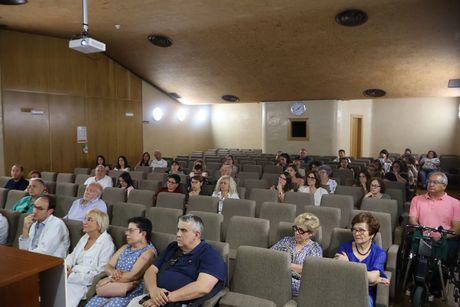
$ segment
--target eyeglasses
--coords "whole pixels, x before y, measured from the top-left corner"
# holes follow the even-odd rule
[[[380,186],[381,185],[371,184],[370,187],[375,188],[379,188]]]
[[[298,232],[301,236],[302,235],[308,232],[308,231],[305,230],[295,225],[293,225],[292,228],[294,232]]]
[[[314,176],[307,176],[307,179],[317,180],[316,179]]]
[[[441,184],[445,184],[441,181],[437,180],[430,180],[429,179],[428,184],[435,184],[436,185]]]
[[[353,228],[352,231],[353,233],[357,233],[362,234],[368,231],[367,229],[361,228],[355,229],[357,228]]]
[[[133,228],[129,228],[124,232],[131,234],[137,231],[140,231],[140,229]]]
[[[37,210],[41,211],[48,210],[46,208],[40,207],[36,205],[34,205],[33,208]]]

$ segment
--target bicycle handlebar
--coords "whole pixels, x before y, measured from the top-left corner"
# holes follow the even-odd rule
[[[423,231],[428,231],[441,233],[450,234],[456,234],[453,231],[444,229],[441,225],[437,228],[432,228],[427,226],[419,225],[415,225],[409,224],[405,226],[408,228],[410,228],[419,229]]]

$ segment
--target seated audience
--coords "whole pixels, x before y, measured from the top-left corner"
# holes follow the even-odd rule
[[[106,164],[106,161],[104,156],[100,155],[98,155],[96,161],[96,165],[95,169],[96,168],[100,165],[104,166],[105,170],[108,171],[110,170],[110,166]]]
[[[103,212],[107,213],[107,206],[105,202],[100,198],[102,194],[102,187],[97,183],[90,183],[86,188],[84,193],[83,198],[75,200],[72,205],[64,219],[75,220],[83,221],[88,211],[92,209],[98,209]]]
[[[289,164],[291,164],[291,160],[289,155],[286,153],[281,153],[279,156],[278,161],[276,165],[281,166],[282,166],[283,172],[285,171]]]
[[[426,156],[421,158],[419,165],[420,165],[420,169],[419,174],[420,178],[420,182],[424,188],[426,188],[428,179],[429,178],[431,173],[440,170],[440,160],[437,155],[435,151],[431,150],[429,150]]]
[[[384,173],[390,172],[392,164],[392,160],[390,159],[389,158],[389,154],[387,150],[386,149],[382,149],[379,154],[379,159],[382,165],[382,166]]]
[[[309,165],[312,161],[313,163],[313,158],[308,156],[308,153],[306,148],[302,148],[299,152],[299,160],[301,160],[305,165]]]
[[[56,205],[53,199],[48,196],[42,196],[35,201],[33,213],[25,217],[24,220],[22,234],[19,238],[19,248],[23,250],[44,254],[61,258],[65,258],[67,254],[70,245],[68,229],[63,221],[53,215]]]
[[[107,214],[97,209],[91,209],[86,214],[83,224],[83,233],[85,233],[80,239],[71,254],[66,257],[67,277],[67,302],[66,307],[78,307],[80,300],[84,299],[88,290],[92,284],[95,276],[103,272],[110,258],[113,254],[115,249],[112,238],[106,231],[109,225],[109,219]]]
[[[135,189],[133,185],[134,185],[133,181],[129,173],[127,172],[125,172],[121,174],[118,179],[118,187],[126,191],[126,192],[129,197],[130,192]]]
[[[42,179],[38,178],[34,178],[29,181],[29,184],[27,188],[27,192],[29,195],[22,198],[14,204],[12,210],[23,213],[27,213],[31,214],[33,212],[34,206],[35,201],[40,197],[45,194],[46,186]]]
[[[300,187],[304,186],[305,182],[303,177],[302,177],[296,164],[294,163],[293,163],[289,165],[286,170],[289,174],[292,180],[293,188],[295,191]]]
[[[41,172],[40,172],[37,170],[33,170],[29,172],[27,176],[28,179],[37,178],[41,178]]]
[[[238,172],[238,168],[235,164],[233,155],[227,155],[225,158],[224,164],[229,165],[230,165],[232,170],[231,172],[232,176],[235,176]]]
[[[148,152],[144,152],[141,159],[136,165],[137,166],[150,166],[151,160],[150,154]]]
[[[152,159],[150,166],[152,167],[152,171],[156,168],[167,168],[168,164],[167,161],[162,158],[162,155],[160,151],[156,150],[155,152],[154,150],[154,159]]]
[[[4,188],[9,189],[16,190],[20,190],[22,191],[26,189],[29,184],[28,180],[26,180],[23,176],[23,167],[20,165],[16,164],[12,166],[11,171],[10,173],[12,178],[7,182]]]
[[[361,187],[363,191],[363,195],[366,195],[369,191],[370,189],[369,184],[370,186],[371,176],[367,170],[359,172],[358,177],[358,178],[353,185],[355,187]]]
[[[389,172],[384,175],[384,179],[390,181],[403,183],[407,183],[408,179],[408,170],[406,165],[404,161],[400,160],[395,160],[392,164],[391,170]]]
[[[189,190],[188,196],[196,196],[201,195],[202,192],[203,178],[202,176],[195,176],[191,178]]]
[[[307,184],[307,185],[300,188],[299,187],[299,192],[307,193],[311,193],[314,194],[314,205],[316,206],[320,206],[322,195],[328,194],[328,191],[320,186],[320,179],[318,173],[313,171],[309,171],[306,176]]]
[[[368,172],[370,173],[371,177],[383,178],[385,173],[381,160],[377,159],[376,159],[372,161],[372,162],[367,168]]]
[[[276,190],[278,193],[278,198],[279,202],[284,202],[285,194],[286,193],[292,191],[294,191],[294,187],[292,183],[292,179],[288,172],[284,172],[279,175],[277,185],[273,185],[270,190]]]
[[[128,307],[145,306],[201,306],[203,302],[212,297],[224,288],[227,272],[227,267],[220,254],[210,245],[200,238],[204,228],[202,220],[198,217],[193,215],[185,215],[179,218],[177,229],[177,241],[170,243],[166,249],[146,271],[144,277],[145,285],[148,291],[148,295],[140,295],[132,300]]]
[[[3,245],[7,243],[8,235],[8,230],[9,224],[7,218],[0,213],[0,245]]]
[[[379,246],[372,242],[375,235],[378,231],[380,226],[378,221],[370,212],[364,212],[355,216],[352,221],[352,225],[353,241],[342,243],[339,248],[335,258],[343,261],[347,261],[366,264],[367,269],[368,273],[367,273],[369,285],[369,306],[374,306],[376,291],[376,285],[380,283],[385,284],[390,284],[384,272],[384,269],[387,255],[385,251]]]
[[[203,161],[204,160],[199,159],[195,161],[194,162],[193,167],[189,175],[190,178],[196,176],[208,177],[208,173],[207,173],[205,165]]]
[[[384,181],[380,178],[372,178],[369,185],[370,189],[368,193],[364,195],[364,198],[386,199],[391,199],[390,195],[386,194],[385,193],[385,189],[386,189]]]
[[[331,173],[332,175],[332,170],[330,166],[328,165],[323,165],[318,168],[318,172],[320,177],[320,185],[324,187],[328,190],[329,193],[334,194],[338,184],[335,180],[330,178]]]
[[[237,191],[237,186],[235,180],[230,176],[222,176],[218,180],[214,191],[212,195],[212,197],[216,197],[220,199],[219,200],[218,213],[222,213],[223,207],[223,201],[228,198],[233,199],[239,199],[239,197]]]
[[[168,173],[169,174],[185,175],[180,164],[175,160],[174,159],[171,163],[170,169]]]
[[[158,196],[159,194],[163,192],[176,193],[182,193],[182,192],[180,188],[180,183],[181,179],[179,175],[173,174],[169,175],[168,174],[167,184],[166,182],[166,187],[161,188],[157,193],[156,195]]]
[[[308,165],[309,170],[314,171],[318,171],[319,167],[323,165],[323,162],[319,160],[316,160],[312,162]]]
[[[130,167],[126,157],[124,156],[119,156],[117,160],[117,162],[114,168],[114,170],[116,170],[128,172],[130,171]]]
[[[219,170],[220,176],[219,178],[223,176],[229,176],[233,177],[235,175],[232,172],[232,168],[231,166],[227,164],[223,164]]]
[[[407,148],[403,151],[405,152],[401,155],[401,159],[405,160],[409,158],[410,157],[415,157],[412,154],[412,152],[410,148]]]
[[[338,149],[338,157],[337,157],[332,161],[335,162],[341,162],[342,158],[345,158],[349,164],[350,162],[351,164],[351,160],[347,157],[346,158],[346,153],[344,149],[340,149],[339,151]]]
[[[271,249],[287,252],[289,254],[291,263],[290,267],[292,275],[292,296],[296,298],[299,294],[301,275],[305,258],[313,256],[316,257],[322,257],[322,249],[320,244],[312,240],[312,238],[320,228],[320,222],[317,216],[310,213],[303,213],[295,218],[293,227],[294,236],[286,237],[283,238],[272,246]]]
[[[126,232],[126,239],[127,243],[118,250],[111,258],[105,268],[105,271],[108,277],[101,279],[96,286],[96,291],[97,295],[90,299],[86,306],[90,307],[109,306],[127,306],[130,301],[135,297],[142,294],[144,290],[144,282],[142,277],[149,264],[156,258],[157,252],[151,242],[152,228],[152,224],[147,218],[141,217],[134,217],[128,220],[128,228]],[[108,297],[102,296],[112,288],[114,283],[127,283],[130,289],[125,296],[114,296]]]
[[[354,178],[354,172],[353,168],[350,167],[349,163],[350,163],[348,158],[344,157],[340,159],[340,164],[338,168],[340,170],[348,170],[352,172]]]
[[[305,169],[303,167],[302,160],[298,159],[294,159],[293,164],[296,165],[296,166],[298,170],[299,175],[303,178],[305,177]],[[308,164],[303,164],[306,165],[308,166]]]
[[[95,182],[101,185],[103,189],[113,186],[113,182],[111,177],[106,175],[106,168],[102,165],[98,165],[96,168],[96,173],[94,177],[90,177],[86,180],[84,184],[88,185]]]

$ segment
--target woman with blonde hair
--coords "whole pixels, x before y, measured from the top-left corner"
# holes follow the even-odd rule
[[[237,192],[237,186],[235,180],[230,176],[224,176],[220,177],[216,184],[215,190],[214,191],[211,197],[215,197],[219,198],[219,204],[218,213],[222,213],[223,207],[223,201],[226,199],[239,199],[239,196]]]

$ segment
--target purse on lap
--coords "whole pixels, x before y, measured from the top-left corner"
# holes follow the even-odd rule
[[[130,291],[135,287],[136,283],[137,282],[129,282],[125,283],[117,282],[109,282],[103,286],[96,289],[96,293],[98,296],[107,297],[125,297],[129,291]]]

